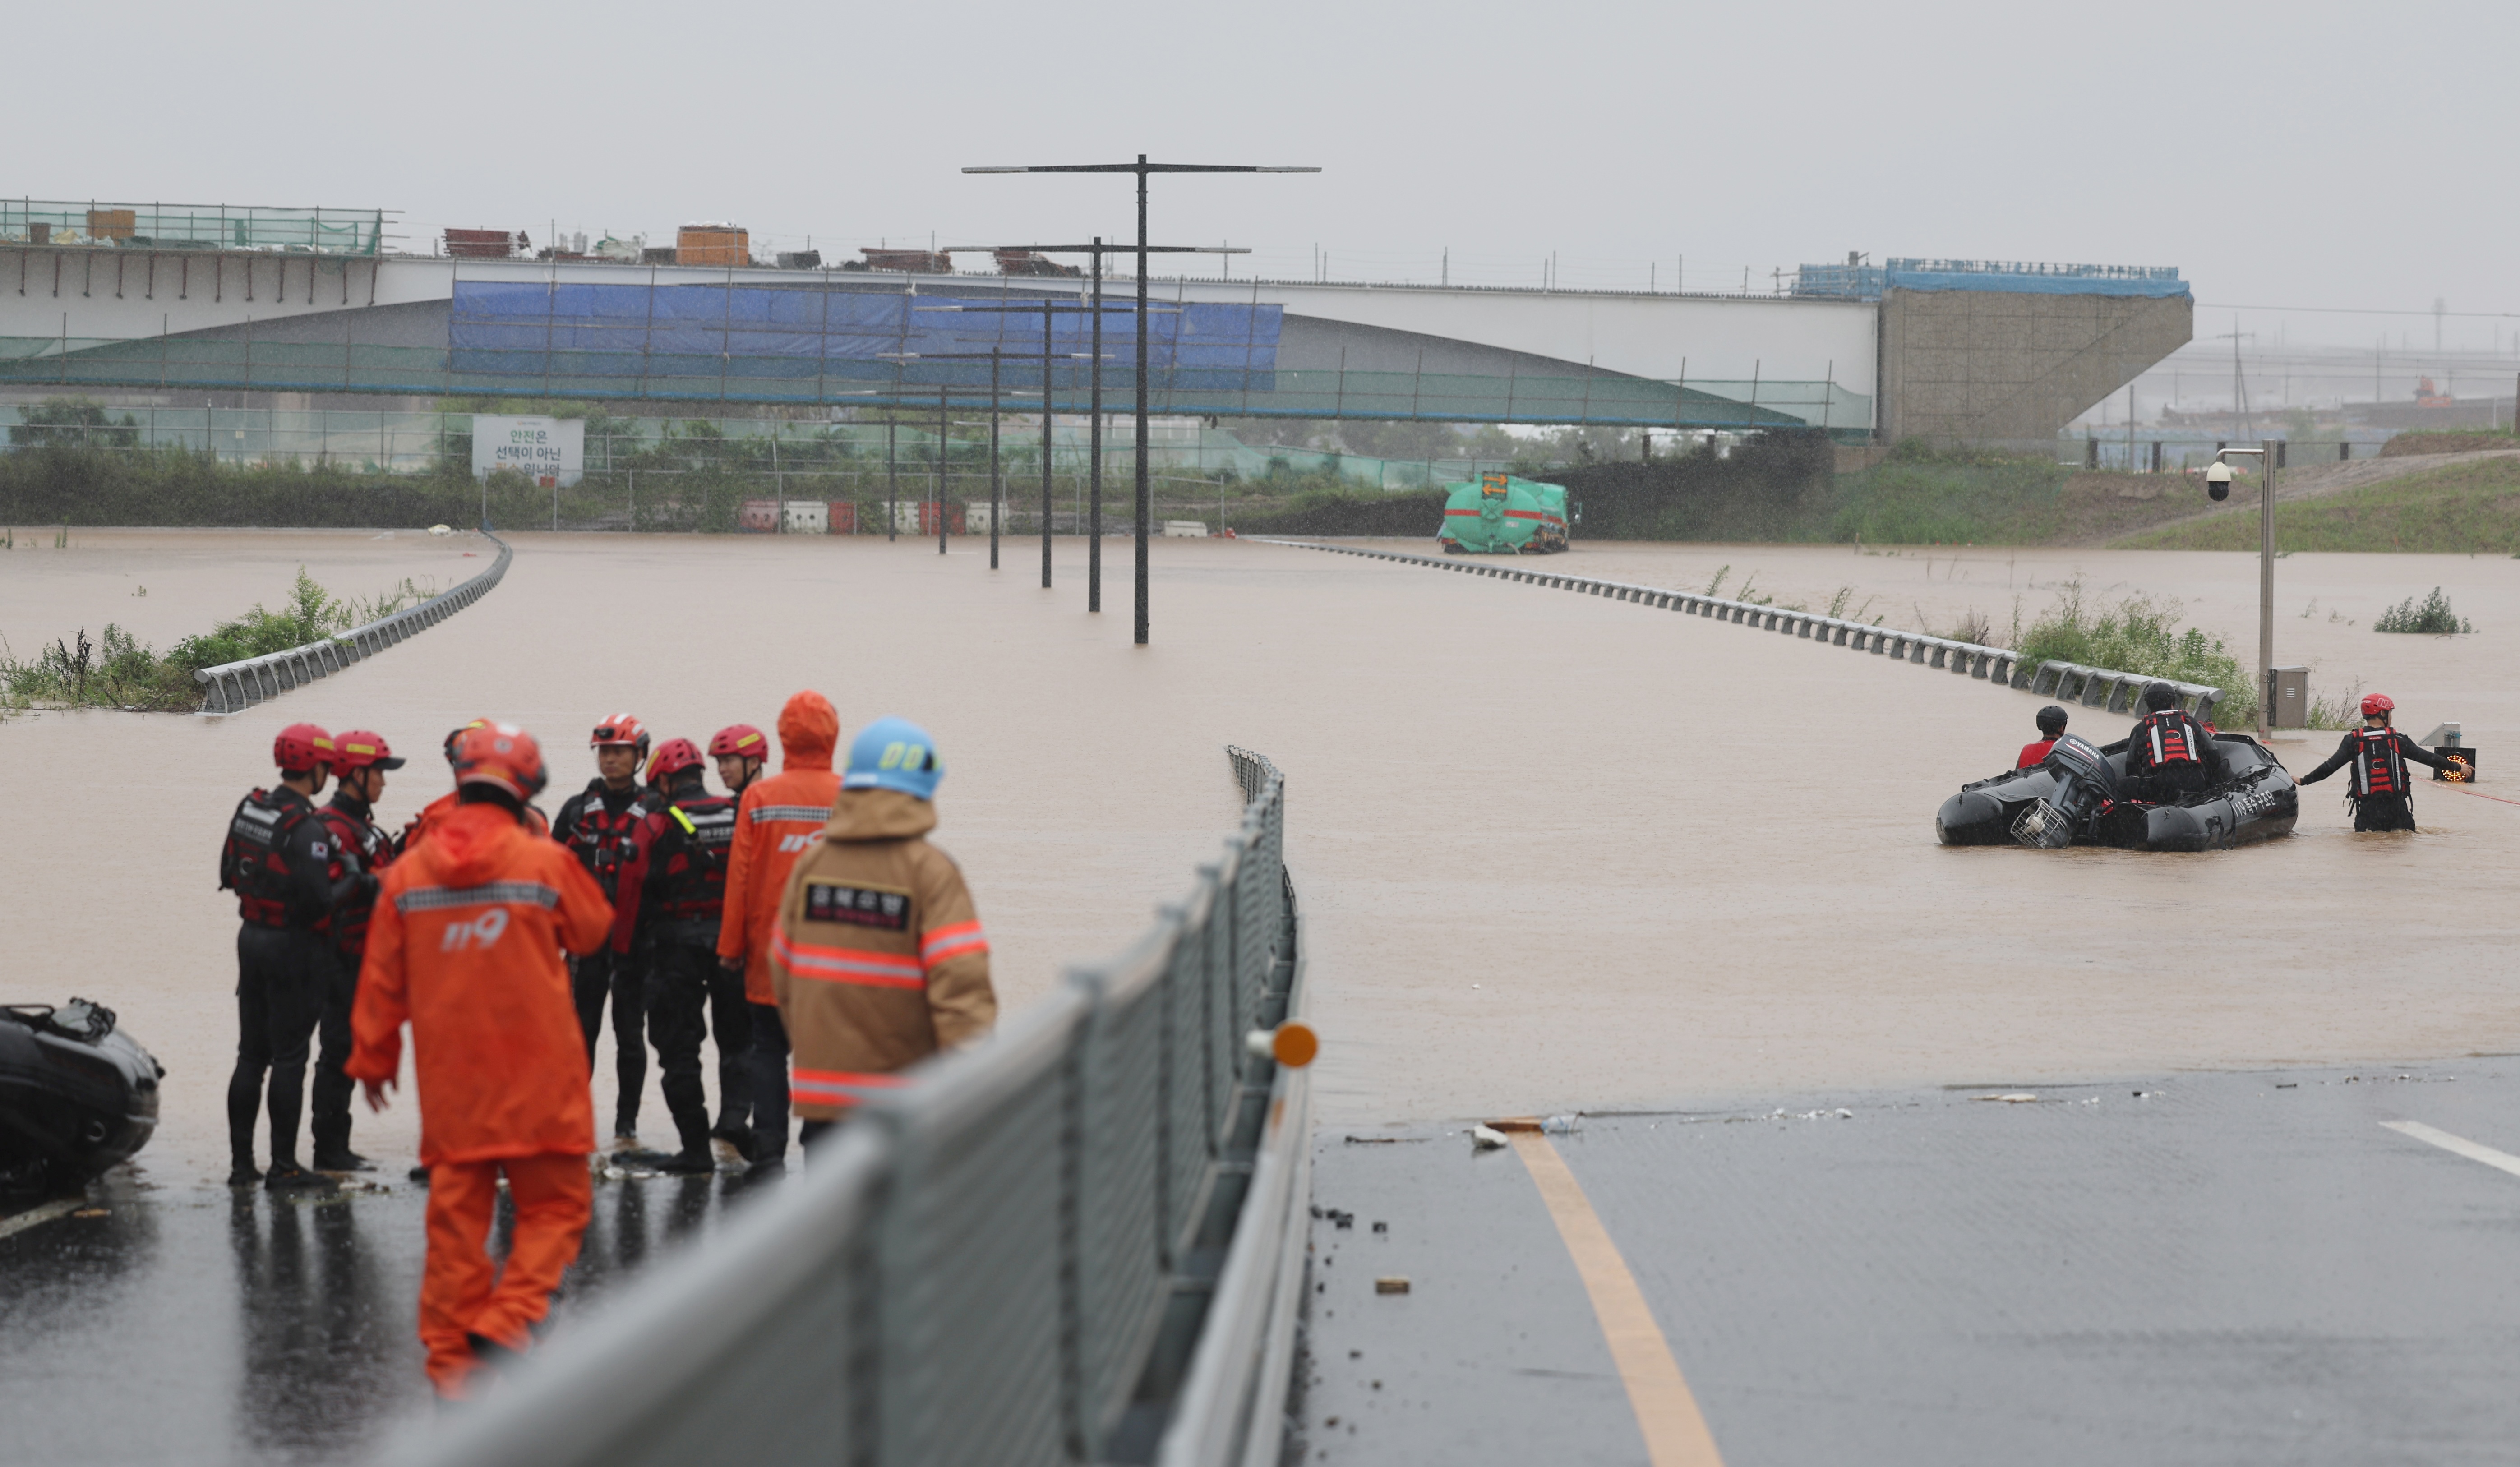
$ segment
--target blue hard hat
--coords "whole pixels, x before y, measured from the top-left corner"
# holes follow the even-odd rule
[[[846,789],[877,788],[896,790],[923,800],[931,799],[943,772],[932,738],[924,730],[902,718],[886,717],[864,728],[851,744],[842,785]]]

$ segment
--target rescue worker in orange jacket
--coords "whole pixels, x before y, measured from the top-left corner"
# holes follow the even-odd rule
[[[611,1003],[616,1051],[617,1095],[613,1134],[617,1147],[635,1147],[637,1123],[646,1077],[643,966],[634,955],[639,886],[635,874],[626,885],[622,878],[638,856],[636,831],[651,810],[639,777],[650,750],[650,735],[638,718],[623,712],[597,724],[590,738],[600,775],[563,803],[552,825],[552,837],[575,854],[616,911],[611,941],[601,951],[579,956],[572,964],[572,989],[591,1069],[608,997]]]
[[[319,1050],[312,1089],[311,1121],[315,1169],[322,1172],[373,1171],[368,1161],[350,1148],[352,1085],[342,1070],[352,1048],[350,1027],[358,975],[377,888],[373,881],[356,883],[332,910],[325,925],[332,958],[319,1024]],[[394,859],[394,840],[374,822],[374,805],[385,789],[387,772],[404,766],[380,734],[353,730],[335,735],[335,797],[317,813],[330,832],[335,870],[379,875]]]
[[[2468,761],[2429,751],[2393,728],[2394,701],[2385,694],[2367,694],[2360,703],[2364,727],[2345,734],[2337,752],[2299,780],[2304,785],[2320,781],[2351,764],[2354,783],[2348,797],[2358,832],[2417,829],[2411,812],[2411,782],[2405,762],[2410,760],[2447,772],[2468,770]]]
[[[249,1186],[259,1180],[272,1191],[329,1191],[331,1180],[299,1164],[296,1151],[312,1037],[319,1021],[332,956],[319,925],[349,890],[373,878],[337,869],[330,836],[313,801],[329,775],[336,748],[329,733],[301,722],[285,727],[275,738],[273,756],[282,778],[275,787],[248,792],[233,814],[220,856],[220,888],[236,891],[240,907],[237,1058],[226,1096],[232,1154],[231,1186]],[[253,1137],[257,1116],[268,1106],[271,1164],[267,1174],[255,1169]]]
[[[406,854],[424,840],[434,822],[451,813],[457,807],[459,791],[452,789],[428,805],[395,837],[396,855]],[[443,753],[451,769],[455,761],[458,744],[465,734],[474,728],[486,726],[490,720],[476,719],[450,732],[443,740]],[[549,821],[538,807],[528,803],[525,807],[525,819],[529,829],[539,836],[549,836]]]
[[[539,747],[522,729],[496,723],[468,731],[458,750],[459,807],[436,824],[426,844],[387,869],[371,921],[353,1023],[356,1045],[346,1072],[363,1086],[371,1109],[382,1110],[399,1072],[402,1027],[411,1025],[421,1127],[420,1156],[430,1172],[419,1334],[428,1351],[428,1375],[441,1398],[460,1399],[483,1362],[526,1349],[577,1249],[592,1208],[588,1156],[595,1143],[589,1074],[561,950],[588,954],[605,945],[612,915],[596,884],[569,853],[527,829],[522,811],[545,778]],[[503,1271],[485,1249],[503,1174],[509,1183],[515,1227]]]
[[[783,709],[776,727],[783,756],[782,773],[746,786],[740,802],[729,863],[717,954],[722,967],[742,973],[752,1040],[746,1058],[745,1073],[753,1166],[775,1169],[784,1162],[788,1133],[788,1042],[771,981],[769,949],[790,867],[828,823],[840,781],[831,767],[840,725],[834,708],[823,695],[809,690],[794,694]]]
[[[932,795],[943,771],[928,734],[904,720],[889,717],[869,726],[853,741],[839,796],[820,840],[799,858],[787,888],[770,962],[773,984],[794,1053],[792,1090],[807,1146],[855,1105],[904,1083],[901,1072],[938,1050],[961,1045],[987,1034],[997,1016],[987,943],[958,866],[923,837],[936,823]]]

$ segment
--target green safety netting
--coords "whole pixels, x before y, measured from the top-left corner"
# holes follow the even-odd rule
[[[74,337],[0,337],[0,384],[74,388],[199,388],[544,398],[917,407],[944,400],[959,409],[985,408],[990,400],[986,364],[745,357],[730,353],[588,351],[256,342],[247,335],[103,340]],[[1742,430],[1811,426],[1848,434],[1869,429],[1871,400],[1831,381],[1691,379],[1682,384],[1612,376],[1550,377],[1290,369],[1244,372],[1223,367],[1172,365],[1148,374],[1150,408],[1161,415],[1366,419]],[[1000,367],[1002,401],[1010,410],[1037,410],[1044,398],[1040,364],[1010,356]],[[1047,397],[1058,413],[1083,413],[1091,402],[1088,371],[1080,364],[1051,370]],[[1117,366],[1103,372],[1104,411],[1124,412],[1134,403],[1135,373]]]
[[[155,249],[270,250],[373,256],[382,250],[384,216],[382,210],[60,200],[21,199],[0,200],[0,243]]]

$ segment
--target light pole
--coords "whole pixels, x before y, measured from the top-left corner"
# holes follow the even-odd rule
[[[990,363],[990,456],[989,460],[990,509],[990,569],[999,568],[999,519],[1003,511],[1000,489],[1000,418],[1002,407],[1001,365],[1006,354],[999,347],[983,352],[887,354],[904,361],[917,360],[931,361],[985,360]],[[940,446],[945,419],[945,395],[951,388],[940,384]],[[938,499],[940,526],[944,515],[943,504],[944,482],[940,468]],[[958,310],[962,307],[922,307],[919,309]],[[945,554],[943,533],[940,528],[940,554]],[[1032,395],[1016,388],[1013,395]],[[1047,388],[1042,394],[1047,404]]]
[[[998,306],[922,307],[936,309],[1027,311],[1037,309],[1080,309],[1092,312],[1089,421],[1089,503],[1087,527],[1088,612],[1101,612],[1102,474],[1103,469],[1102,388],[1102,365],[1109,356],[1102,351],[1102,329],[1104,314],[1137,311],[1142,319],[1148,312],[1176,313],[1179,308],[1146,305],[1142,274],[1140,297],[1135,306],[1104,305],[1102,298],[1102,259],[1107,254],[1134,250],[1142,257],[1150,252],[1248,253],[1247,247],[1212,246],[1159,246],[1141,242],[1137,246],[1110,245],[1098,237],[1087,244],[1058,245],[991,246],[1005,251],[1019,248],[1037,254],[1083,252],[1092,256],[1089,302],[1073,308],[1013,304]],[[1145,479],[1143,360],[1146,334],[1142,325],[1138,334],[1140,353],[1140,478]],[[1049,550],[1045,529],[1045,575]],[[1045,339],[1051,325],[1045,318]]]
[[[2225,459],[2233,456],[2256,456],[2260,458],[2261,500],[2260,610],[2258,672],[2261,694],[2257,734],[2262,740],[2269,736],[2275,690],[2273,684],[2273,597],[2275,549],[2273,496],[2277,446],[2273,440],[2263,440],[2256,449],[2226,448],[2218,451],[2216,462],[2208,471],[2208,495],[2216,499],[2228,498],[2230,469]]]
[[[1148,255],[1153,250],[1148,239],[1148,177],[1153,173],[1317,173],[1321,169],[1309,166],[1213,165],[1149,162],[1146,155],[1139,155],[1133,163],[966,167],[965,173],[1130,173],[1136,177],[1138,225],[1137,263],[1137,355],[1135,365],[1136,428],[1135,643],[1142,645],[1148,642],[1148,518],[1150,511],[1148,445],[1148,362],[1147,327]]]
[[[1086,353],[1054,353],[1054,325],[1057,313],[1093,311],[1098,307],[1084,303],[1066,305],[1046,299],[1038,302],[919,307],[923,310],[981,313],[1040,313],[1043,319],[1041,369],[1043,408],[1041,461],[1041,518],[1042,587],[1049,590],[1053,584],[1053,460],[1055,445],[1053,411],[1053,370],[1056,359],[1083,360]],[[1099,378],[1100,357],[1096,358],[1095,371]]]

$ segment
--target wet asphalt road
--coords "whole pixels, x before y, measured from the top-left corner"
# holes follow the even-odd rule
[[[433,1411],[415,1330],[426,1191],[392,1174],[388,1191],[320,1201],[283,1202],[259,1191],[157,1187],[125,1168],[91,1187],[85,1208],[0,1238],[0,1374],[9,1401],[0,1411],[0,1464],[322,1463],[362,1460],[394,1432],[426,1423]],[[599,1182],[591,1226],[555,1316],[555,1335],[568,1327],[568,1311],[715,1227],[742,1189],[728,1178],[698,1178]],[[503,1201],[495,1246],[504,1252],[508,1215]]]
[[[1584,1118],[1577,1134],[1551,1136],[1624,1256],[1729,1464],[2507,1463],[2520,1437],[2520,1178],[2384,1127],[2408,1120],[2506,1152],[2520,1152],[2520,1061],[2504,1058],[2407,1068],[2173,1076],[2101,1085],[2026,1087],[2035,1102],[1980,1099],[2009,1089],[1813,1095],[1770,1106]],[[1304,1461],[1336,1464],[1642,1464],[1646,1446],[1577,1272],[1523,1162],[1512,1149],[1475,1154],[1460,1125],[1325,1132],[1317,1140],[1317,1222],[1300,1417]],[[1376,1294],[1379,1275],[1408,1276],[1407,1295]]]

